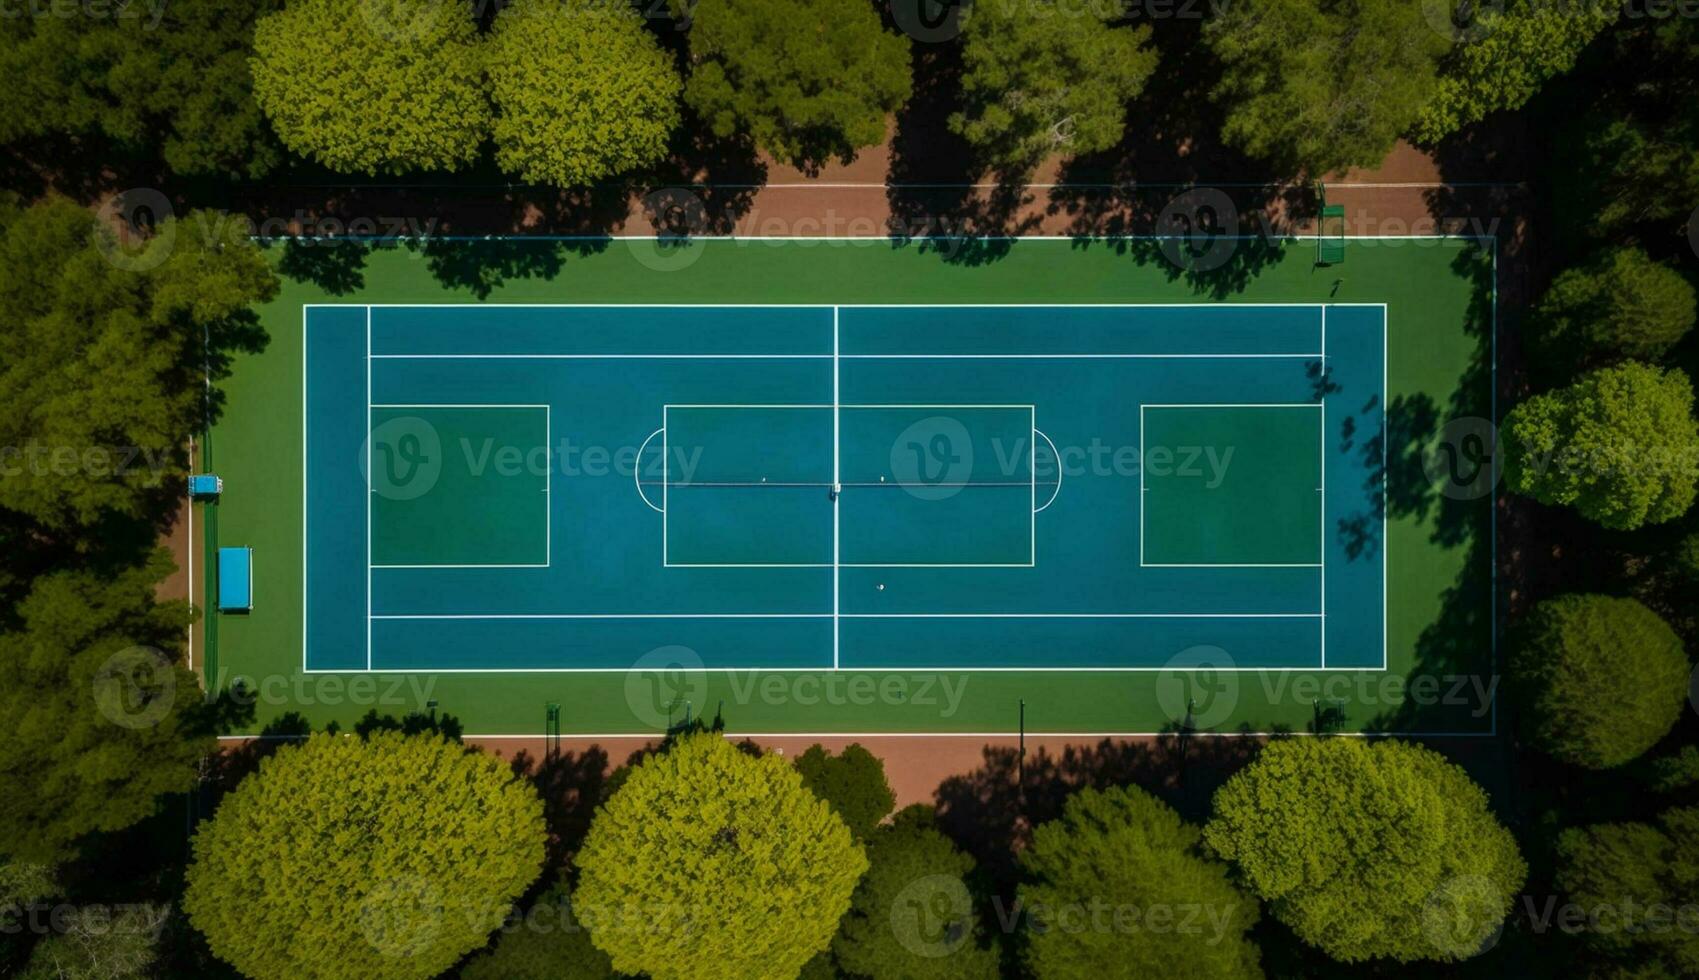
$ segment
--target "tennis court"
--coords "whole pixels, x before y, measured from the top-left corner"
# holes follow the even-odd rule
[[[623,672],[657,647],[687,646],[708,670],[1161,670],[1202,647],[1235,669],[1385,669],[1387,307],[1383,304],[1009,305],[306,305],[302,355],[304,671]]]

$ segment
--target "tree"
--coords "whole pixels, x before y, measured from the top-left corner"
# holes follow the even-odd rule
[[[1680,586],[1689,590],[1699,587],[1699,531],[1687,533],[1675,543],[1671,556],[1674,569],[1677,574]]]
[[[1295,738],[1270,742],[1255,761],[1227,780],[1214,797],[1214,815],[1203,832],[1211,848],[1234,864],[1242,881],[1300,938],[1345,963],[1383,957],[1401,962],[1463,959],[1474,953],[1500,926],[1525,878],[1526,868],[1511,834],[1492,817],[1485,794],[1461,769],[1430,750],[1396,740],[1370,741],[1350,738]]]
[[[794,976],[812,956],[825,949],[868,862],[840,817],[805,788],[796,769],[780,756],[745,754],[718,735],[699,733],[680,738],[673,746],[642,761],[599,810],[576,861],[582,872],[574,899],[595,944],[610,955],[615,969],[626,974],[644,973],[658,980],[739,980],[748,976]]]
[[[1493,112],[1522,108],[1549,79],[1572,70],[1583,49],[1619,16],[1621,5],[1605,1],[1553,5],[1542,0],[1517,0],[1495,9],[1493,4],[1478,5],[1475,20],[1442,62],[1435,92],[1417,119],[1412,135],[1420,142],[1434,143]]]
[[[1596,950],[1646,970],[1645,976],[1691,976],[1699,972],[1699,933],[1679,922],[1656,923],[1657,909],[1690,910],[1699,902],[1699,862],[1692,853],[1691,842],[1699,838],[1699,807],[1667,809],[1654,824],[1638,823],[1611,824],[1565,830],[1558,839],[1556,881],[1574,904],[1612,916],[1581,932],[1585,943]]]
[[[1398,0],[1272,0],[1228,5],[1205,28],[1206,43],[1223,65],[1223,76],[1212,94],[1227,112],[1222,133],[1227,142],[1290,173],[1322,174],[1355,165],[1379,165],[1401,134],[1409,130],[1434,90],[1437,58],[1449,50],[1449,37],[1425,21],[1422,4]]]
[[[1694,502],[1699,431],[1692,416],[1693,394],[1689,381],[1680,373],[1631,362],[1590,372],[1570,386],[1526,399],[1506,416],[1501,430],[1506,486],[1545,504],[1573,506],[1584,516],[1611,530],[1629,530],[1678,518]]]
[[[496,108],[494,134],[499,165],[529,181],[572,187],[590,184],[622,172],[656,163],[665,157],[669,135],[679,122],[678,99],[683,86],[670,60],[648,32],[635,8],[611,5],[598,0],[520,0],[499,13],[486,51],[491,93]]]
[[[911,84],[907,41],[884,30],[874,7],[860,0],[725,0],[693,7],[689,41],[693,68],[685,88],[685,99],[719,139],[748,135],[756,146],[783,162],[813,168],[835,158],[847,161],[860,149],[885,141],[887,116],[909,99]]]
[[[483,63],[470,3],[429,0],[301,0],[261,19],[256,28],[252,69],[256,99],[287,147],[336,171],[373,174],[435,169],[453,170],[473,162],[490,127],[490,109],[484,90]]]
[[[1127,102],[1137,96],[1156,67],[1157,53],[1147,45],[1152,28],[1116,26],[1091,8],[1038,1],[1031,3],[987,2],[967,8],[963,16],[963,109],[950,117],[950,128],[964,137],[990,168],[1025,173],[1052,153],[1081,154],[1108,150],[1122,139]]]
[[[866,845],[870,869],[857,887],[831,947],[839,970],[856,977],[901,977],[907,980],[969,980],[999,976],[999,957],[994,945],[987,944],[973,894],[965,880],[974,871],[974,860],[961,852],[934,827],[931,808],[915,806],[898,814],[893,824],[876,829]]]
[[[1548,361],[1563,368],[1605,357],[1659,360],[1692,329],[1696,316],[1694,287],[1677,271],[1653,260],[1640,248],[1620,247],[1606,250],[1584,264],[1559,274],[1534,308],[1531,326],[1532,339]]]
[[[277,0],[237,3],[214,0],[176,0],[170,4],[114,6],[114,16],[26,16],[6,18],[0,25],[0,69],[15,82],[0,110],[0,141],[8,142],[53,134],[105,136],[123,150],[159,155],[176,174],[259,178],[281,162],[280,150],[254,100],[248,64],[256,19],[278,6]]]
[[[1572,594],[1541,601],[1527,616],[1511,658],[1513,689],[1522,704],[1523,727],[1535,745],[1565,762],[1593,769],[1612,768],[1639,757],[1664,737],[1676,723],[1686,702],[1690,666],[1680,639],[1665,620],[1634,599]]]
[[[186,604],[154,602],[154,589],[172,565],[161,551],[146,565],[125,569],[106,579],[88,572],[61,572],[37,578],[17,611],[18,627],[0,633],[0,731],[8,733],[0,743],[0,837],[11,860],[54,862],[73,856],[77,842],[91,833],[119,831],[153,814],[159,796],[186,791],[194,785],[200,760],[217,748],[198,711],[198,680],[181,665],[182,639],[191,617]]]
[[[19,980],[143,980],[154,975],[151,968],[158,957],[158,937],[170,912],[170,906],[129,903],[114,908],[96,907],[74,908],[68,918],[61,919],[62,930],[56,930],[36,944],[24,969],[18,974]]]
[[[485,942],[515,900],[535,879],[543,862],[545,833],[541,802],[528,782],[514,776],[502,761],[443,739],[379,731],[366,738],[319,734],[268,758],[228,796],[194,836],[182,907],[215,954],[255,980],[360,980],[380,976],[394,980],[433,977]]]
[[[1204,852],[1201,832],[1156,798],[1135,787],[1085,790],[1070,797],[1060,818],[1035,828],[1032,847],[1020,856],[1026,879],[1019,887],[1020,905],[1034,920],[1025,953],[1027,968],[1037,978],[1133,978],[1163,975],[1182,963],[1187,974],[1217,978],[1260,978],[1259,949],[1246,935],[1259,919],[1258,904],[1229,881],[1229,868]],[[1207,910],[1209,915],[1186,921],[1177,911],[1189,907]]]
[[[492,950],[470,961],[460,972],[461,980],[611,980],[615,977],[608,955],[595,947],[582,925],[576,921],[565,887],[557,887],[546,894],[521,918],[502,931]]]
[[[1634,776],[1653,792],[1661,794],[1673,794],[1699,785],[1699,746],[1687,745],[1672,754],[1646,759],[1635,767]]]
[[[1568,218],[1569,233],[1582,240],[1628,235],[1639,229],[1679,236],[1695,200],[1699,200],[1699,18],[1679,17],[1627,17],[1607,35],[1609,61],[1561,106],[1562,119],[1571,121],[1555,142],[1566,150],[1552,160],[1551,169],[1558,200],[1552,211]]]
[[[796,759],[796,767],[805,787],[832,806],[857,840],[866,840],[880,822],[891,812],[895,802],[895,796],[886,778],[882,760],[857,743],[848,746],[836,757],[816,743]]]
[[[229,352],[258,345],[252,304],[274,297],[278,283],[258,248],[206,214],[167,219],[144,245],[128,251],[86,211],[63,199],[52,198],[23,211],[0,215],[0,302],[9,326],[0,333],[0,448],[0,507],[25,515],[47,532],[68,536],[113,517],[149,521],[180,498],[187,461],[183,445],[204,418],[208,382],[227,374]]]

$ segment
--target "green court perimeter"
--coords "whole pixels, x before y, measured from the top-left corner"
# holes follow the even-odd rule
[[[816,734],[1009,734],[1024,700],[1028,732],[1083,734],[1309,731],[1323,715],[1336,731],[1484,734],[1494,730],[1490,501],[1448,498],[1423,473],[1424,451],[1449,419],[1491,414],[1491,245],[1426,238],[1349,242],[1345,265],[1316,268],[1312,244],[1247,241],[1222,273],[1192,277],[1126,243],[1023,239],[992,263],[962,266],[890,241],[708,240],[666,254],[637,239],[566,259],[552,278],[517,279],[481,298],[439,284],[430,259],[405,247],[373,250],[360,288],[336,296],[296,281],[262,311],[269,347],[237,363],[226,411],[206,441],[225,496],[205,511],[203,544],[254,548],[255,609],[208,622],[201,664],[215,689],[242,678],[260,694],[253,732],[291,711],[319,724],[422,709],[430,698],[474,734],[539,736],[551,701],[567,734],[655,734],[686,711],[723,714],[731,732]],[[483,250],[559,250],[539,242],[461,242],[469,263]]]

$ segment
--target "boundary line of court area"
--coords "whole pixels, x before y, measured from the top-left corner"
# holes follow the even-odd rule
[[[837,313],[843,309],[1184,309],[1196,308],[1271,309],[1320,309],[1325,331],[1326,307],[1381,309],[1383,369],[1381,392],[1386,390],[1390,311],[1386,302],[1312,302],[1258,303],[855,303],[315,303],[303,304],[302,394],[303,474],[302,671],[306,674],[361,674],[360,668],[314,670],[307,666],[307,462],[307,382],[306,321],[312,309],[355,308],[366,311],[368,435],[371,427],[371,361],[386,359],[639,359],[762,360],[833,359],[835,384],[841,359],[1157,359],[1180,358],[1219,359],[1326,358],[1326,353],[1287,353],[1133,354],[1121,353],[981,354],[966,353],[840,354],[837,348]],[[460,308],[627,309],[832,309],[834,351],[829,354],[375,354],[371,353],[371,316],[374,309]],[[703,667],[710,672],[801,673],[840,669],[836,622],[845,618],[896,619],[1163,619],[1320,618],[1324,639],[1320,666],[1292,665],[1218,668],[1228,672],[1385,671],[1388,663],[1385,485],[1382,489],[1382,655],[1380,665],[1327,668],[1325,654],[1325,612],[1305,613],[992,613],[841,614],[837,607],[839,588],[834,584],[834,612],[827,614],[655,614],[375,615],[372,610],[371,564],[370,467],[368,460],[367,657],[366,673],[496,674],[515,673],[625,673],[631,668],[373,668],[372,629],[375,620],[438,619],[719,619],[830,618],[834,620],[833,667]],[[1060,667],[907,666],[847,668],[862,673],[929,672],[1128,673],[1170,671],[1174,667],[1104,666]],[[1382,427],[1384,458],[1386,419],[1383,408]],[[1036,442],[1028,449],[1036,465]],[[663,521],[665,513],[665,476],[663,471]]]

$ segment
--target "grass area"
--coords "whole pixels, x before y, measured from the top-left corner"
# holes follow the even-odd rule
[[[210,687],[245,678],[260,700],[245,732],[257,732],[293,711],[314,725],[352,722],[370,710],[399,715],[434,700],[472,733],[540,735],[548,701],[561,703],[564,733],[644,733],[663,727],[681,688],[699,714],[723,710],[728,729],[742,733],[1012,732],[1022,699],[1029,732],[1128,733],[1171,730],[1192,699],[1195,722],[1212,731],[1306,731],[1323,709],[1338,712],[1330,726],[1347,731],[1482,733],[1492,730],[1493,630],[1490,501],[1442,497],[1423,473],[1424,451],[1451,417],[1490,414],[1493,257],[1489,247],[1460,239],[1350,241],[1344,265],[1317,268],[1313,243],[1242,242],[1232,261],[1209,273],[1182,274],[1147,241],[1017,240],[981,256],[878,241],[707,241],[663,252],[652,240],[573,242],[476,241],[368,251],[344,245],[273,249],[286,287],[260,314],[271,339],[264,353],[240,359],[226,385],[228,405],[210,435],[214,464],[227,485],[217,524],[220,543],[255,548],[256,608],[249,616],[215,616],[216,656],[204,659]],[[1227,674],[954,672],[738,673],[682,677],[660,660],[654,670],[590,674],[302,675],[301,335],[303,303],[430,303],[479,301],[510,303],[1030,303],[1385,302],[1389,307],[1388,671],[1268,671]]]

